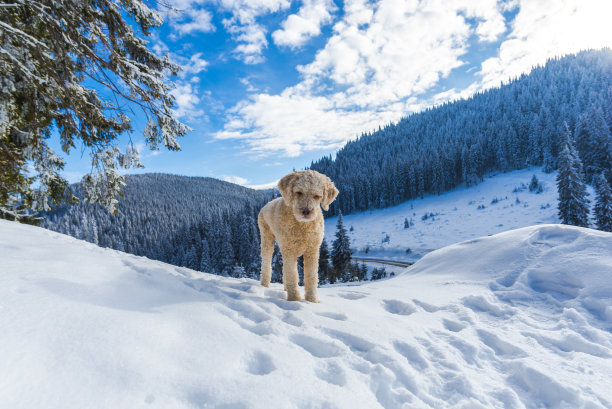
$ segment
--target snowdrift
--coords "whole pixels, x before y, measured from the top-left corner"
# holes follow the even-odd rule
[[[559,225],[534,226],[461,243],[432,252],[395,278],[356,286],[336,286],[320,288],[321,304],[285,301],[281,284],[266,290],[253,280],[238,280],[209,275],[106,249],[50,231],[0,220],[0,357],[0,406],[10,408],[344,408],[583,408],[612,408],[612,234]]]

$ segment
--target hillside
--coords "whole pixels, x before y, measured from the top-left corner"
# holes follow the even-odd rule
[[[522,169],[530,165],[541,166],[548,171],[555,169],[560,143],[566,132],[572,136],[584,165],[587,182],[605,170],[610,181],[612,174],[612,50],[604,49],[599,51],[586,51],[549,61],[545,66],[535,68],[528,74],[512,80],[498,88],[479,93],[467,99],[444,104],[407,117],[348,143],[333,157],[325,157],[312,163],[311,168],[330,176],[342,193],[330,208],[330,214],[335,215],[340,211],[344,214],[392,206],[429,194],[438,194],[462,185],[476,185],[490,172]]]
[[[344,225],[348,230],[355,256],[415,261],[431,251],[454,243],[532,225],[540,224],[559,223],[557,204],[558,196],[556,181],[556,173],[544,173],[540,168],[531,168],[487,175],[483,182],[471,187],[460,187],[438,195],[427,195],[422,199],[418,198],[393,207],[356,213],[344,216]],[[334,239],[337,217],[326,218],[326,239],[330,244]],[[537,177],[542,187],[542,192],[530,192],[528,186],[533,175]],[[589,188],[590,199],[594,199],[594,190]],[[407,219],[411,227],[404,227]]]
[[[0,253],[3,263],[0,279],[0,315],[2,363],[0,367],[0,402],[10,408],[226,408],[455,408],[606,408],[612,406],[610,360],[612,356],[612,233],[559,225],[534,226],[460,243],[431,253],[394,279],[361,285],[320,288],[321,303],[286,302],[279,283],[266,290],[253,280],[217,277],[104,248],[44,229],[0,220]]]
[[[124,195],[119,202],[117,214],[110,214],[105,208],[84,202],[71,206],[62,207],[47,215],[41,226],[56,231],[106,247],[195,269],[221,273],[239,269],[241,274],[258,272],[259,268],[253,254],[259,253],[259,237],[256,225],[257,212],[271,197],[270,192],[261,192],[216,179],[163,174],[127,175]],[[79,186],[75,184],[74,188],[79,194]],[[220,243],[230,244],[221,248]]]

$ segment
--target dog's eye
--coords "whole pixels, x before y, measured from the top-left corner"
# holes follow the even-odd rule
[[[316,195],[315,194],[314,199],[317,200],[321,199],[321,196],[320,195]]]
[[[299,191],[295,193],[299,196],[302,196],[302,192]]]

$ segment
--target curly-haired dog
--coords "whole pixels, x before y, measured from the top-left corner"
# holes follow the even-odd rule
[[[284,287],[288,294],[287,299],[291,301],[300,301],[301,297],[298,287],[297,258],[304,255],[304,269],[305,299],[312,302],[318,302],[317,296],[319,248],[324,236],[324,223],[320,204],[326,211],[338,194],[338,190],[327,176],[312,170],[294,171],[279,181],[278,188],[282,196],[266,204],[259,213],[258,221],[261,237],[261,256],[262,260],[261,285],[269,287],[271,276],[271,264],[275,239],[281,251],[283,263],[283,279]]]

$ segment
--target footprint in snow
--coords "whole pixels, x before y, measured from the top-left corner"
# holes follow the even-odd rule
[[[421,301],[417,299],[413,299],[414,304],[415,304],[420,307],[427,312],[431,313],[439,311],[441,308],[434,305],[429,304],[425,302]]]
[[[453,332],[459,332],[464,329],[467,325],[466,323],[462,322],[460,322],[448,319],[444,318],[446,319],[443,319],[443,324],[446,329]]]
[[[388,312],[392,314],[401,315],[408,315],[412,314],[416,312],[416,308],[411,304],[407,303],[397,300],[383,300],[383,308]]]
[[[317,315],[336,320],[341,321],[345,321],[349,318],[348,317],[347,315],[343,313],[325,312],[319,312],[321,313],[317,313]]]
[[[270,355],[264,352],[260,351],[253,351],[246,359],[246,371],[254,375],[266,375],[277,369]]]
[[[505,341],[500,338],[495,334],[484,330],[477,330],[477,333],[481,341],[486,345],[492,349],[497,356],[516,358],[517,357],[522,357],[528,355],[522,349],[510,343]]]
[[[418,347],[411,345],[402,341],[394,341],[393,345],[395,349],[398,353],[406,358],[411,365],[416,367],[420,370],[428,369],[429,365],[426,360],[420,352]]]
[[[498,304],[494,304],[482,296],[469,296],[462,298],[462,304],[476,312],[485,312],[497,317],[502,317],[514,315],[514,311],[509,307]]]
[[[327,358],[339,356],[342,352],[342,347],[333,341],[328,341],[302,334],[295,334],[290,337],[291,341],[305,350],[315,357],[320,358]]]
[[[272,319],[269,315],[260,310],[256,309],[256,307],[253,303],[249,303],[238,301],[226,302],[226,306],[238,313],[242,317],[246,318],[256,323],[260,323],[267,320]]]
[[[361,299],[367,297],[368,294],[357,292],[341,292],[343,293],[338,293],[338,296],[349,300],[356,300]]]
[[[332,337],[338,340],[347,346],[351,351],[364,353],[369,351],[375,347],[375,344],[363,338],[351,334],[336,330],[323,328],[323,331]]]
[[[328,383],[342,387],[346,386],[346,375],[345,371],[339,363],[331,361],[333,362],[327,362],[321,365],[315,369],[315,373],[318,378]]]
[[[303,325],[303,321],[292,313],[288,311],[288,312],[285,313],[281,319],[282,319],[282,321],[288,324],[296,327],[300,327]]]

